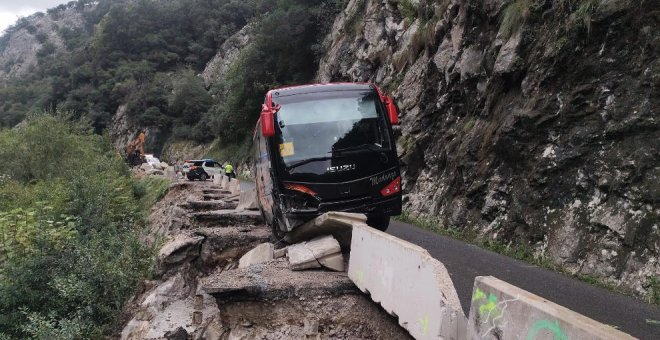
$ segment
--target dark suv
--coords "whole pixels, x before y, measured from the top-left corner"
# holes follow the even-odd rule
[[[196,160],[192,161],[189,169],[186,175],[189,180],[193,180],[198,179],[204,181],[209,178],[213,178],[214,176],[222,173],[222,165],[214,160],[206,159],[204,160]]]

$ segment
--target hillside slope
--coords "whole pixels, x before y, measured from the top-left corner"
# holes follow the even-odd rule
[[[496,0],[394,1],[352,0],[336,20],[331,34],[327,38],[328,53],[322,59],[317,78],[322,81],[375,81],[393,92],[401,109],[403,123],[399,132],[399,151],[405,164],[405,207],[411,214],[436,218],[444,224],[508,244],[528,244],[535,256],[550,260],[571,272],[597,276],[644,296],[660,275],[660,233],[659,228],[660,164],[658,117],[660,77],[658,10],[650,1],[636,2],[621,0],[593,1],[500,1]]]

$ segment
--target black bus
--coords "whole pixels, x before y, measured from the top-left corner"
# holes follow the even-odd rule
[[[258,201],[262,215],[278,237],[306,222],[328,211],[337,211],[363,213],[367,215],[369,225],[381,230],[387,229],[390,217],[401,214],[402,201],[400,169],[391,125],[398,125],[398,111],[392,98],[384,95],[376,85],[360,83],[331,83],[290,87],[271,90],[267,93],[254,134],[255,157],[254,161]]]

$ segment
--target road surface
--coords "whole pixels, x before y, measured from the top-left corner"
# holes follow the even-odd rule
[[[660,307],[647,304],[641,301],[584,283],[568,276],[538,267],[459,241],[397,221],[391,221],[388,233],[427,249],[432,256],[442,262],[449,272],[455,286],[464,311],[467,315],[471,301],[474,277],[491,275],[603,323],[618,327],[621,330],[641,339],[660,340]]]

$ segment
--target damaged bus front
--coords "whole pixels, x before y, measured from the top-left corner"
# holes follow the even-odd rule
[[[345,83],[298,86],[272,90],[267,93],[254,136],[256,177],[256,182],[259,205],[265,220],[279,236],[326,212],[333,211],[364,213],[368,216],[367,224],[384,231],[388,226],[390,217],[401,213],[402,200],[400,171],[392,129],[392,125],[398,125],[398,112],[392,98],[384,95],[374,84]]]

